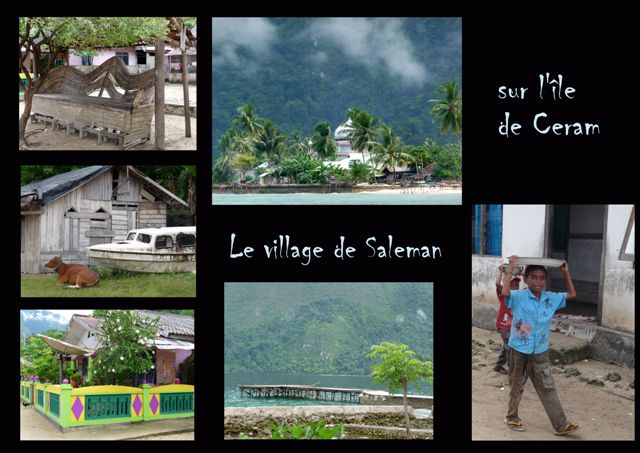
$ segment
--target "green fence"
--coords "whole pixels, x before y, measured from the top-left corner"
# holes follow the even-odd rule
[[[47,383],[35,383],[28,381],[21,381],[20,395],[23,401],[33,404],[32,397],[36,395],[36,403],[33,407],[55,422],[61,429],[84,426],[129,422],[141,422],[149,420],[190,417],[194,417],[194,386],[177,384],[154,387],[144,383],[140,388],[114,385],[74,388],[69,384],[54,385]]]
[[[161,413],[167,414],[193,412],[193,393],[168,393],[166,394],[160,394],[160,403]]]
[[[85,420],[103,419],[127,417],[130,417],[131,395],[106,395],[104,396],[88,396],[85,398],[86,404]]]
[[[59,418],[60,414],[60,398],[58,394],[50,393],[49,394],[49,407],[50,413],[56,417],[57,418]]]
[[[38,389],[37,392],[37,402],[38,406],[43,407],[44,407],[44,399],[45,391],[40,389]]]

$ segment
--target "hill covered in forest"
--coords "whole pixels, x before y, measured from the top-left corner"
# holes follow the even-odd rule
[[[387,341],[406,343],[423,360],[431,360],[433,351],[433,287],[431,283],[226,283],[224,307],[225,313],[225,372],[259,372],[353,374],[368,374],[371,362],[366,356],[372,345]]]
[[[213,142],[216,155],[218,141],[229,127],[238,107],[247,103],[254,105],[260,117],[274,121],[285,135],[296,131],[308,137],[319,122],[327,120],[333,130],[346,120],[346,111],[353,106],[377,116],[409,145],[421,145],[428,136],[440,143],[456,141],[458,137],[451,134],[442,136],[429,111],[433,105],[427,101],[438,97],[437,88],[444,82],[453,80],[461,84],[461,20],[456,18],[337,18],[287,18],[279,19],[253,18],[213,19]]]

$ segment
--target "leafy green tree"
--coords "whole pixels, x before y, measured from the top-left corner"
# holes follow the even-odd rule
[[[187,201],[191,215],[192,225],[196,225],[196,166],[194,165],[180,166],[180,172],[178,176],[178,182],[181,189],[179,196]]]
[[[411,160],[411,156],[406,151],[406,147],[400,138],[394,134],[390,127],[382,125],[380,129],[380,141],[373,144],[372,149],[373,153],[377,156],[378,162],[385,166],[393,167],[394,183],[396,180],[396,167],[400,164]]]
[[[26,345],[21,345],[20,352],[20,357],[27,362],[21,365],[21,372],[25,375],[39,376],[43,383],[47,378],[52,382],[59,382],[59,364],[56,352],[40,338],[36,336],[31,336],[26,341]],[[56,339],[60,339],[64,336],[64,332],[59,330],[48,330],[42,334]]]
[[[35,181],[46,179],[55,175],[84,167],[84,165],[25,165],[20,167],[21,171],[21,185],[25,185]]]
[[[246,179],[246,173],[253,169],[256,163],[256,158],[254,155],[246,154],[237,154],[234,159],[232,164],[234,168],[236,168],[242,175],[242,179]]]
[[[408,413],[408,383],[418,383],[421,379],[428,382],[432,382],[433,370],[432,362],[424,362],[414,357],[415,354],[406,344],[387,342],[382,343],[371,347],[371,353],[366,356],[369,358],[376,359],[380,361],[372,366],[372,375],[375,383],[383,383],[387,385],[391,394],[402,388],[405,423],[408,435],[410,431],[410,423]]]
[[[355,183],[367,181],[370,178],[372,171],[371,167],[365,163],[353,160],[349,162],[350,171],[350,175],[353,182]]]
[[[440,128],[441,132],[446,133],[450,129],[455,133],[461,134],[462,130],[462,96],[455,81],[443,82],[437,91],[442,95],[442,99],[432,99],[428,101],[436,104],[431,108],[431,113],[434,117],[433,122],[440,120]]]
[[[336,156],[337,148],[337,144],[332,135],[331,129],[327,121],[323,121],[315,127],[315,132],[312,138],[312,149],[317,152],[318,156],[325,159],[334,160]]]
[[[413,146],[408,148],[406,152],[410,157],[410,162],[412,166],[416,169],[416,172],[419,176],[424,169],[432,160],[432,154],[429,148],[424,145],[419,146]]]
[[[461,148],[460,144],[449,144],[437,148],[434,157],[435,166],[433,172],[433,177],[440,179],[452,179],[459,180],[462,176],[462,163]]]
[[[109,310],[104,313],[105,318],[101,324],[101,332],[99,333],[100,347],[92,364],[96,382],[126,385],[131,383],[134,375],[146,372],[154,368],[154,352],[149,349],[149,343],[155,339],[158,329],[157,325],[159,318],[154,319],[142,318],[133,311],[125,310]]]
[[[56,59],[66,55],[70,48],[80,52],[102,47],[111,48],[121,46],[133,45],[142,42],[154,42],[156,38],[166,36],[168,31],[168,21],[162,17],[153,18],[149,17],[20,17],[19,22],[19,66],[27,82],[25,92],[25,109],[19,120],[19,142],[21,150],[26,146],[25,135],[26,126],[31,112],[33,95],[47,79]],[[31,54],[36,62],[35,73],[31,73],[27,61]],[[38,64],[44,59],[44,65]]]

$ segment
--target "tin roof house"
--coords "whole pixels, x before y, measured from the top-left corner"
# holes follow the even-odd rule
[[[97,165],[82,168],[31,183],[21,187],[21,272],[32,274],[44,272],[44,266],[53,256],[61,256],[62,260],[77,263],[88,264],[87,246],[123,240],[131,229],[163,227],[167,226],[167,207],[188,207],[187,203],[132,166]]]
[[[134,376],[132,385],[137,385],[145,381],[153,385],[172,384],[177,378],[183,383],[191,383],[192,378],[186,370],[186,365],[194,360],[195,338],[194,317],[190,316],[146,310],[133,310],[142,320],[152,320],[159,317],[157,338],[151,339],[147,345],[155,354],[155,367],[147,373]],[[82,382],[92,379],[91,367],[92,359],[101,347],[100,340],[100,324],[104,318],[98,317],[74,314],[70,320],[63,338],[59,340],[43,335],[39,335],[48,345],[56,351],[61,362],[61,369],[65,367],[64,362],[74,362],[77,372],[81,374]]]

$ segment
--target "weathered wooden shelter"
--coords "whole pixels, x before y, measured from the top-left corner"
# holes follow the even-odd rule
[[[86,246],[123,240],[129,230],[137,228],[165,227],[167,206],[189,206],[182,200],[132,166],[91,166],[54,176],[44,180],[31,183],[21,188],[21,273],[44,273],[43,265],[54,256],[61,256],[64,261],[88,264]]]
[[[47,79],[33,96],[32,121],[49,122],[53,125],[65,127],[67,131],[78,130],[82,138],[85,133],[97,135],[99,142],[108,137],[116,138],[124,149],[144,142],[150,139],[150,127],[154,112],[154,98],[155,72],[151,70],[138,74],[129,74],[122,60],[113,56],[88,74],[72,66],[61,66],[51,71]]]

